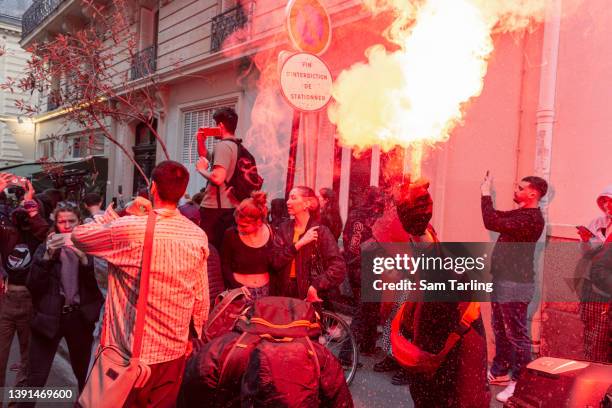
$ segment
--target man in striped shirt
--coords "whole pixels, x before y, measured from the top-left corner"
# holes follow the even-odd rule
[[[96,216],[96,222],[79,226],[73,232],[72,239],[76,247],[88,254],[105,259],[109,264],[108,294],[105,305],[105,313],[101,343],[105,345],[115,345],[130,355],[133,338],[143,245],[148,211],[157,212],[150,270],[148,302],[142,342],[141,360],[151,367],[151,377],[143,388],[133,392],[129,399],[130,405],[143,406],[150,404],[161,407],[174,406],[181,382],[188,342],[189,327],[191,320],[199,337],[209,311],[209,303],[207,269],[208,245],[206,234],[177,210],[177,205],[187,186],[189,175],[187,169],[178,162],[164,161],[156,166],[152,173],[151,193],[154,211],[150,202],[141,198],[128,208],[129,216],[119,218],[110,205],[103,216]]]

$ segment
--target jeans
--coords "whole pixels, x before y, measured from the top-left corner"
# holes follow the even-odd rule
[[[0,387],[5,387],[5,378],[8,359],[13,338],[16,332],[18,336],[21,359],[21,366],[17,378],[17,385],[23,386],[25,381],[25,374],[27,367],[27,356],[30,337],[30,322],[32,318],[33,311],[32,302],[30,294],[24,287],[23,290],[10,290],[0,297]]]
[[[253,301],[255,301],[259,299],[264,297],[269,296],[269,287],[270,289],[269,283],[265,285],[260,287],[247,287],[251,295]]]
[[[512,380],[516,381],[521,371],[531,360],[531,342],[528,331],[527,322],[527,312],[528,306],[534,294],[535,288],[534,283],[524,283],[505,281],[495,281],[492,296],[492,320],[496,351],[491,370],[492,374],[498,376],[507,374],[511,371]]]

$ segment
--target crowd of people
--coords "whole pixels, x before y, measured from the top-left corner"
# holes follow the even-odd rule
[[[153,169],[149,191],[121,209],[102,208],[102,196],[90,192],[78,203],[65,203],[60,190],[35,191],[29,181],[0,172],[0,375],[0,387],[4,387],[11,342],[17,333],[21,357],[15,386],[44,387],[61,339],[66,339],[71,365],[80,391],[87,387],[88,372],[99,347],[114,346],[129,356],[133,347],[148,219],[154,218],[154,244],[151,250],[146,315],[141,341],[140,360],[151,369],[144,387],[133,389],[127,400],[128,406],[170,406],[195,396],[179,394],[215,386],[182,379],[190,358],[201,358],[190,339],[200,339],[217,295],[226,290],[244,288],[255,305],[274,295],[314,303],[339,297],[340,286],[347,278],[356,310],[350,325],[362,354],[376,354],[379,322],[383,324],[382,348],[386,356],[373,367],[375,371],[396,371],[392,383],[408,385],[416,407],[489,407],[489,384],[508,385],[496,398],[505,402],[513,395],[517,380],[532,357],[526,310],[534,295],[534,248],[545,227],[539,203],[549,189],[545,180],[532,176],[521,179],[513,196],[518,208],[511,211],[495,210],[491,196],[491,177],[487,174],[481,188],[482,218],[486,229],[499,233],[491,264],[495,290],[491,299],[495,354],[491,368],[487,369],[485,328],[478,312],[465,324],[470,302],[415,302],[399,291],[385,314],[380,303],[361,301],[361,251],[386,242],[439,243],[432,221],[432,203],[427,182],[422,180],[386,191],[373,186],[356,195],[344,224],[334,191],[326,187],[317,192],[306,186],[293,187],[286,199],[273,199],[269,209],[267,193],[258,190],[238,202],[227,185],[236,170],[238,143],[234,142],[238,118],[233,110],[223,108],[213,115],[222,136],[212,155],[199,161],[196,169],[208,182],[206,187],[182,206],[190,174],[182,164],[164,160]],[[588,283],[584,285],[581,315],[585,325],[585,355],[592,361],[612,362],[610,343],[612,247],[604,244],[612,241],[612,189],[607,189],[596,201],[604,214],[579,232],[581,249],[589,260]],[[274,400],[282,406],[320,406],[351,407],[353,403],[339,367],[347,362],[329,355],[316,344],[311,354],[317,355],[316,397],[304,405],[279,397],[288,390],[273,386],[257,389],[234,388],[250,396],[250,406],[263,406]],[[402,333],[421,353],[413,361],[395,348],[393,322],[400,315],[403,326]],[[453,332],[461,339],[442,359],[436,359]],[[517,257],[509,243],[532,243],[530,249]],[[220,349],[203,348],[205,355],[220,353]],[[269,370],[268,375],[280,375],[278,370]]]

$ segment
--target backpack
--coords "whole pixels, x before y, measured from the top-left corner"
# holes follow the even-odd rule
[[[204,340],[208,342],[215,338],[232,331],[237,322],[239,317],[244,313],[251,299],[250,291],[244,287],[224,291],[216,297],[214,306],[204,327],[202,335]]]
[[[321,371],[317,354],[311,339],[321,333],[318,316],[312,304],[297,299],[281,297],[265,297],[255,302],[245,315],[240,317],[236,326],[236,331],[243,332],[227,354],[220,371],[220,385],[235,383],[236,379],[242,378],[240,395],[242,406],[255,407],[316,407],[320,406],[319,395],[319,382]]]
[[[234,171],[230,180],[226,183],[228,191],[238,202],[250,197],[252,192],[260,190],[264,181],[262,177],[258,174],[256,162],[253,156],[242,144],[242,140],[238,139],[227,139],[237,145],[237,154]],[[220,190],[217,188],[217,200],[220,209]]]
[[[333,371],[325,371],[329,363],[319,358],[325,355],[334,359],[332,354],[315,340],[321,335],[319,317],[312,304],[298,299],[281,297],[264,297],[250,304],[246,312],[240,315],[232,331],[212,339],[187,360],[178,407],[207,406],[214,408],[267,407],[294,407],[306,408],[322,406],[325,395],[323,389],[334,383],[329,376]],[[346,387],[341,368],[338,364],[336,383]],[[344,393],[351,398],[347,387]]]

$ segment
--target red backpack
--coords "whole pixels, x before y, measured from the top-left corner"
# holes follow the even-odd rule
[[[225,334],[233,330],[240,316],[244,314],[251,300],[250,292],[244,287],[234,289],[225,291],[218,295],[215,301],[215,305],[209,316],[209,318],[204,327],[202,336],[204,341],[208,342],[215,338]]]

